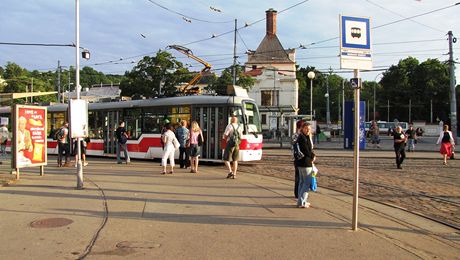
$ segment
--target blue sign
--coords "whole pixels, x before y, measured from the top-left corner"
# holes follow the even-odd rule
[[[342,48],[366,49],[370,50],[371,47],[370,42],[370,19],[368,18],[353,17],[345,16],[341,16],[341,24]]]

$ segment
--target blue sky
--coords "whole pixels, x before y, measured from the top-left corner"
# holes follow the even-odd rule
[[[273,8],[279,12],[301,2],[301,0],[225,1],[192,0],[188,1],[144,0],[80,0],[81,26],[81,46],[90,50],[92,58],[88,61],[81,60],[81,66],[89,65],[103,73],[120,74],[131,69],[143,55],[151,55],[171,44],[183,45],[195,41],[199,42],[186,45],[198,56],[208,61],[218,72],[232,63],[233,32],[211,39],[213,34],[218,35],[233,30],[234,19],[238,19],[238,25],[250,24],[264,18],[266,9]],[[297,50],[297,61],[300,66],[314,66],[319,70],[339,69],[339,39],[321,42],[339,35],[339,14],[370,17],[373,27],[454,5],[458,0],[350,0],[346,1],[310,0],[278,14],[277,35],[285,48],[295,48],[302,44],[311,48]],[[429,58],[437,58],[443,61],[448,59],[447,31],[452,30],[455,37],[460,38],[460,4],[456,6],[411,19],[378,28],[372,30],[372,49],[374,57],[373,64],[375,68],[385,68],[410,55],[423,61]],[[69,44],[75,42],[75,0],[2,0],[0,4],[0,42],[41,43],[52,43]],[[11,61],[30,70],[36,69],[41,71],[54,70],[59,59],[64,66],[75,65],[75,53],[72,47],[33,47],[0,45],[0,67]],[[265,20],[239,30],[237,50],[241,65],[248,60],[244,52],[248,49],[255,50],[265,34]],[[177,52],[171,51],[182,62],[194,65],[193,69],[200,70],[201,66]],[[363,72],[362,77],[366,80],[373,80],[379,77],[378,72]],[[459,62],[460,41],[454,44],[454,57]],[[190,22],[174,12],[184,14]],[[167,11],[154,3],[167,7]],[[212,11],[210,6],[221,11]],[[351,78],[352,74],[341,74]],[[460,69],[455,72],[459,77]]]

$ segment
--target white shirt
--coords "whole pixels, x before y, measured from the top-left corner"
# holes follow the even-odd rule
[[[230,136],[232,135],[234,130],[232,129],[236,129],[238,132],[240,137],[242,137],[243,127],[242,125],[238,125],[237,123],[232,123],[228,125],[227,125],[226,129],[225,129],[223,137],[225,138],[225,136],[227,141],[228,141]]]

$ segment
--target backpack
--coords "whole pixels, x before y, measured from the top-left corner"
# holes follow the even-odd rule
[[[239,125],[235,130],[235,127],[232,125],[233,130],[232,135],[229,136],[229,139],[227,145],[230,147],[234,147],[239,146],[239,145],[241,141],[239,133],[237,130],[239,129]]]
[[[57,140],[61,140],[64,136],[64,131],[62,127],[57,130],[56,131],[54,134],[54,138],[52,139]]]
[[[444,132],[444,134],[442,140],[443,143],[446,143],[450,142],[450,136],[448,132]]]

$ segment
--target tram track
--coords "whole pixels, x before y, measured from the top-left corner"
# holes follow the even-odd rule
[[[367,172],[367,177],[360,179],[360,198],[403,210],[410,213],[435,221],[460,231],[460,196],[435,195],[446,189],[454,189],[460,193],[458,186],[459,177],[455,174],[451,176],[439,174],[435,176],[430,175],[429,168],[437,169],[438,160],[423,160],[422,166],[414,164],[413,168],[403,172],[391,172],[381,165],[394,163],[389,157],[385,160],[380,159],[377,165],[367,157],[361,165],[362,172]],[[321,157],[317,164],[320,169],[318,180],[318,186],[346,194],[352,195],[351,188],[354,180],[351,175],[353,167],[350,163],[349,158],[333,156],[328,158]],[[278,155],[265,155],[262,161],[252,162],[241,167],[242,171],[251,172],[290,180],[294,180],[292,156],[286,154]],[[431,190],[429,185],[431,180],[436,180],[436,191]],[[428,168],[422,172],[417,168]],[[423,178],[429,178],[428,182]],[[392,178],[397,178],[395,182]]]

